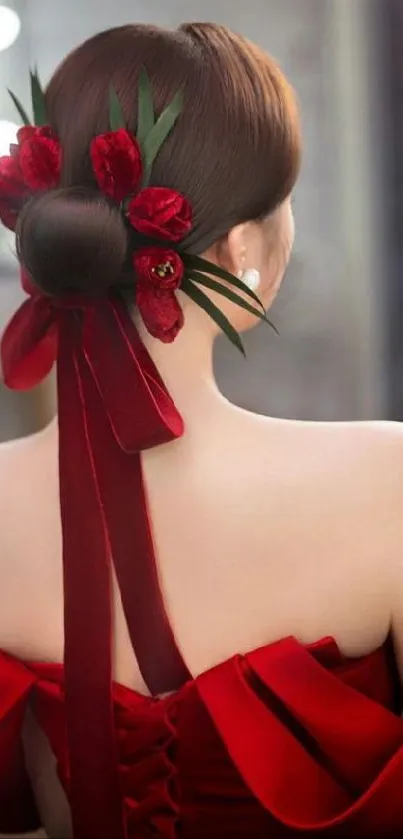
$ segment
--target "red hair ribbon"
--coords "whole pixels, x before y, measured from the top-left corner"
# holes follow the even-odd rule
[[[2,342],[2,364],[6,384],[15,389],[28,389],[43,380],[57,358],[60,448],[60,499],[62,520],[65,599],[65,656],[67,725],[70,765],[70,795],[75,839],[125,837],[114,728],[111,689],[111,561],[115,567],[128,626],[145,681],[155,693],[177,688],[190,676],[176,646],[159,593],[156,566],[144,492],[139,452],[174,439],[183,434],[183,423],[122,301],[73,297],[60,300],[42,296],[31,288],[32,296],[20,307],[5,331]]]

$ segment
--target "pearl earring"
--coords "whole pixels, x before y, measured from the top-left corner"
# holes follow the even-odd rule
[[[260,273],[257,269],[250,268],[240,273],[240,277],[239,277],[242,281],[251,291],[256,292],[260,285],[261,280]]]

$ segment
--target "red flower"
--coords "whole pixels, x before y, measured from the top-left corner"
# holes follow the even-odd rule
[[[11,230],[15,230],[18,217],[24,203],[32,192],[53,188],[60,182],[61,156],[60,144],[49,126],[38,127],[25,126],[18,131],[18,143],[10,146],[10,156],[0,158],[0,221]]]
[[[29,137],[26,133],[19,149],[18,159],[23,179],[29,190],[35,192],[54,188],[59,185],[61,172],[61,149],[59,141],[51,134],[50,129],[39,128]]]
[[[8,228],[14,231],[17,223],[18,215],[22,207],[24,201],[28,194],[28,190],[21,174],[18,157],[12,156],[5,156],[0,158],[0,221]]]
[[[93,139],[91,144],[90,153],[93,169],[99,188],[108,196],[119,203],[126,197],[138,189],[141,180],[143,168],[140,148],[136,138],[123,128],[116,131],[97,136]]]
[[[149,247],[138,250],[133,257],[134,266],[138,279],[152,287],[171,291],[179,288],[184,274],[184,267],[182,259],[175,251],[168,249],[156,247]]]
[[[143,248],[134,254],[133,261],[137,277],[136,294],[136,300],[138,308],[147,329],[151,335],[165,343],[170,343],[174,341],[184,322],[182,310],[175,296],[175,290],[179,288],[184,272],[184,266],[180,257],[175,251],[161,248]]]
[[[138,232],[153,238],[159,238],[169,241],[177,242],[185,238],[192,228],[192,212],[190,204],[186,198],[176,191],[163,187],[150,187],[144,189],[131,200],[128,210],[128,216],[131,224]]]
[[[34,138],[35,137],[43,137],[50,138],[57,141],[57,137],[53,130],[50,126],[42,126],[38,127],[29,125],[27,126],[23,126],[18,130],[17,135],[18,145],[21,147],[25,142]]]
[[[140,281],[137,286],[136,295],[136,300],[138,308],[146,328],[151,335],[165,343],[172,343],[175,339],[183,326],[184,318],[182,310],[175,296],[174,292],[167,290],[155,288],[150,288],[150,286]]]

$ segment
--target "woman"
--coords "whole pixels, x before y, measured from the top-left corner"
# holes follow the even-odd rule
[[[339,836],[397,836],[403,822],[403,730],[398,673],[402,636],[403,438],[395,424],[317,424],[262,418],[229,405],[217,391],[212,370],[213,343],[221,327],[239,347],[238,333],[256,324],[257,296],[268,311],[281,282],[294,239],[290,198],[299,170],[300,139],[294,95],[273,61],[253,45],[216,24],[186,24],[174,31],[134,25],[106,32],[81,45],[57,70],[46,92],[47,128],[25,131],[6,166],[19,167],[21,207],[3,201],[3,220],[15,228],[24,284],[30,296],[3,337],[3,365],[8,385],[27,388],[42,379],[57,355],[59,416],[43,433],[1,448],[0,683],[0,828],[5,831],[45,827],[49,836],[134,837],[242,839],[309,834]],[[168,124],[151,157],[149,135],[161,112]],[[25,718],[25,764],[20,752]]]

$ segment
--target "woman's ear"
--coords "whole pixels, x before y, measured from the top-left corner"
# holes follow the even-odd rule
[[[215,247],[215,258],[219,265],[237,277],[244,271],[247,266],[249,231],[250,223],[243,223],[232,228],[227,235],[218,242]]]

